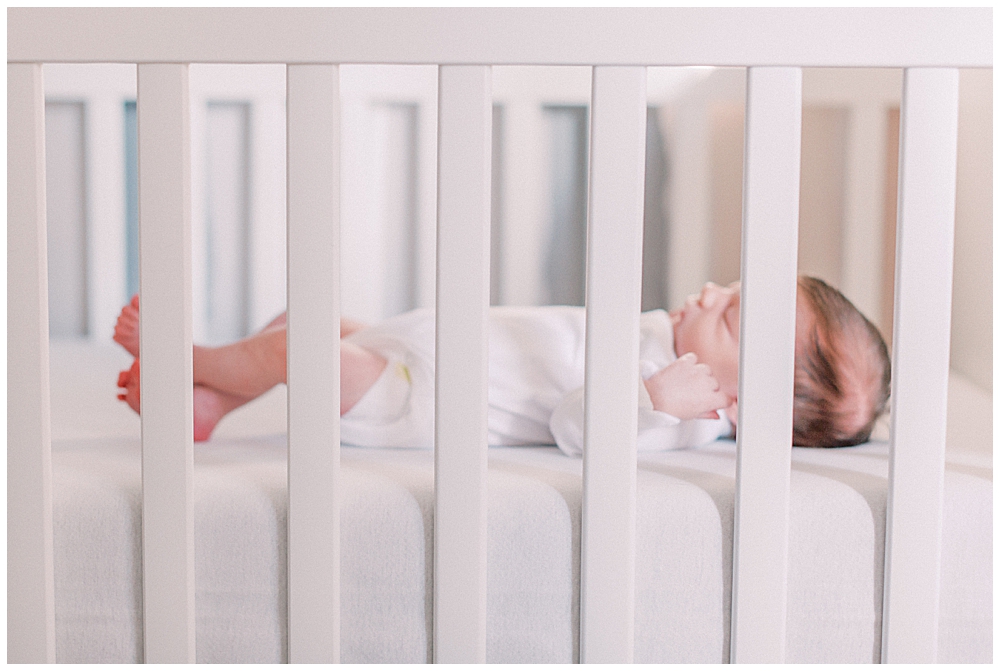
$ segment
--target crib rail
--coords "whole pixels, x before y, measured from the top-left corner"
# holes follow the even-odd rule
[[[905,67],[909,66],[988,67],[992,65],[991,11],[987,8],[945,9],[884,8],[874,9],[662,9],[338,9],[12,9],[8,10],[8,60],[37,62],[405,63],[565,65],[760,65]]]
[[[943,68],[993,65],[989,10],[238,10],[33,9],[8,11],[8,661],[55,661],[45,245],[42,61],[139,62],[139,90],[143,396],[143,566],[146,661],[194,661],[194,598],[192,509],[190,171],[187,149],[187,64],[191,62],[287,62],[288,66],[289,650],[291,661],[339,661],[339,619],[339,403],[339,62],[431,62],[440,67],[434,660],[484,662],[486,585],[486,311],[489,295],[490,63],[594,64],[591,182],[587,290],[587,362],[581,606],[581,660],[630,662],[633,648],[635,523],[635,398],[641,246],[645,65],[748,65],[740,398],[731,660],[781,662],[784,654],[801,78],[799,66],[907,66],[901,156],[891,468],[882,659],[934,661],[936,635],[955,164],[956,71]]]
[[[195,650],[194,604],[193,439],[193,396],[191,306],[190,141],[189,136],[188,66],[183,64],[141,64],[137,74],[137,109],[139,136],[140,288],[143,316],[140,322],[142,441],[143,604],[145,627],[144,643],[147,661],[166,662],[193,661]]]
[[[907,69],[904,74],[896,261],[891,441],[883,611],[882,661],[896,663],[937,660],[937,645],[945,435],[950,329],[951,306],[958,109],[958,72],[946,69]]]
[[[51,459],[45,199],[44,98],[41,66],[37,64],[8,65],[7,91],[8,127],[8,267],[8,357],[7,432],[8,662],[55,661],[54,594],[52,516]]]
[[[634,630],[636,451],[639,330],[645,154],[646,68],[614,67],[593,68],[591,143],[591,177],[587,250],[586,323],[586,353],[581,578],[581,663],[606,663],[632,661]]]
[[[339,660],[340,650],[339,444],[340,371],[339,348],[340,278],[339,267],[340,165],[339,72],[336,65],[297,65],[287,67],[287,207],[288,295],[287,299],[288,459],[288,574],[289,662],[317,662]]]
[[[747,75],[747,87],[741,282],[739,400],[736,496],[735,500],[730,658],[734,662],[771,662],[783,660],[786,614],[789,494],[791,450],[792,436],[792,405],[794,365],[801,116],[801,70],[797,68],[749,68]]]
[[[480,66],[441,66],[439,74],[437,289],[436,299],[435,440],[434,657],[437,662],[485,662],[486,630],[486,578],[487,374],[487,309],[489,298],[492,80],[489,68]]]

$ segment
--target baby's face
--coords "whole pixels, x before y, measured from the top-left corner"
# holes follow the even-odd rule
[[[678,356],[691,352],[695,354],[699,362],[707,364],[720,384],[720,390],[735,401],[738,387],[737,382],[739,362],[739,316],[740,300],[739,283],[736,282],[724,288],[708,282],[699,294],[688,297],[683,307],[670,311],[673,326],[675,350]]]

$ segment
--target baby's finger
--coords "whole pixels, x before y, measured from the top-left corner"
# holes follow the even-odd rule
[[[703,419],[719,419],[720,417],[717,411],[710,411],[698,416],[698,418]]]
[[[726,408],[731,402],[728,396],[722,392],[717,390],[707,396],[705,405],[706,406],[714,410]]]
[[[710,368],[705,364],[698,364],[695,368],[700,379],[698,380],[699,384],[704,384],[706,388],[713,392],[717,392],[720,388],[720,384],[717,378],[712,373]]]

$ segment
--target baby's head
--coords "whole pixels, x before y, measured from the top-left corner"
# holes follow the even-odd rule
[[[888,399],[890,368],[887,348],[879,332],[840,292],[818,279],[802,276],[798,279],[793,414],[793,443],[800,446],[831,447],[852,445],[867,441],[876,420],[884,410]],[[739,284],[735,283],[724,288],[708,283],[699,295],[689,297],[684,307],[671,312],[677,356],[691,352],[710,367],[723,392],[734,401],[726,412],[735,424],[738,364]]]
[[[816,278],[801,276],[798,281],[793,422],[793,444],[802,446],[833,447],[854,445],[868,440],[877,419],[885,410],[890,390],[890,363],[886,344],[877,329],[837,290]]]

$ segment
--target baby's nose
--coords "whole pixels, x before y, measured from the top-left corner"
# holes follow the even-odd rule
[[[715,304],[723,289],[711,281],[704,285],[702,292],[701,300],[703,307],[710,307]]]

